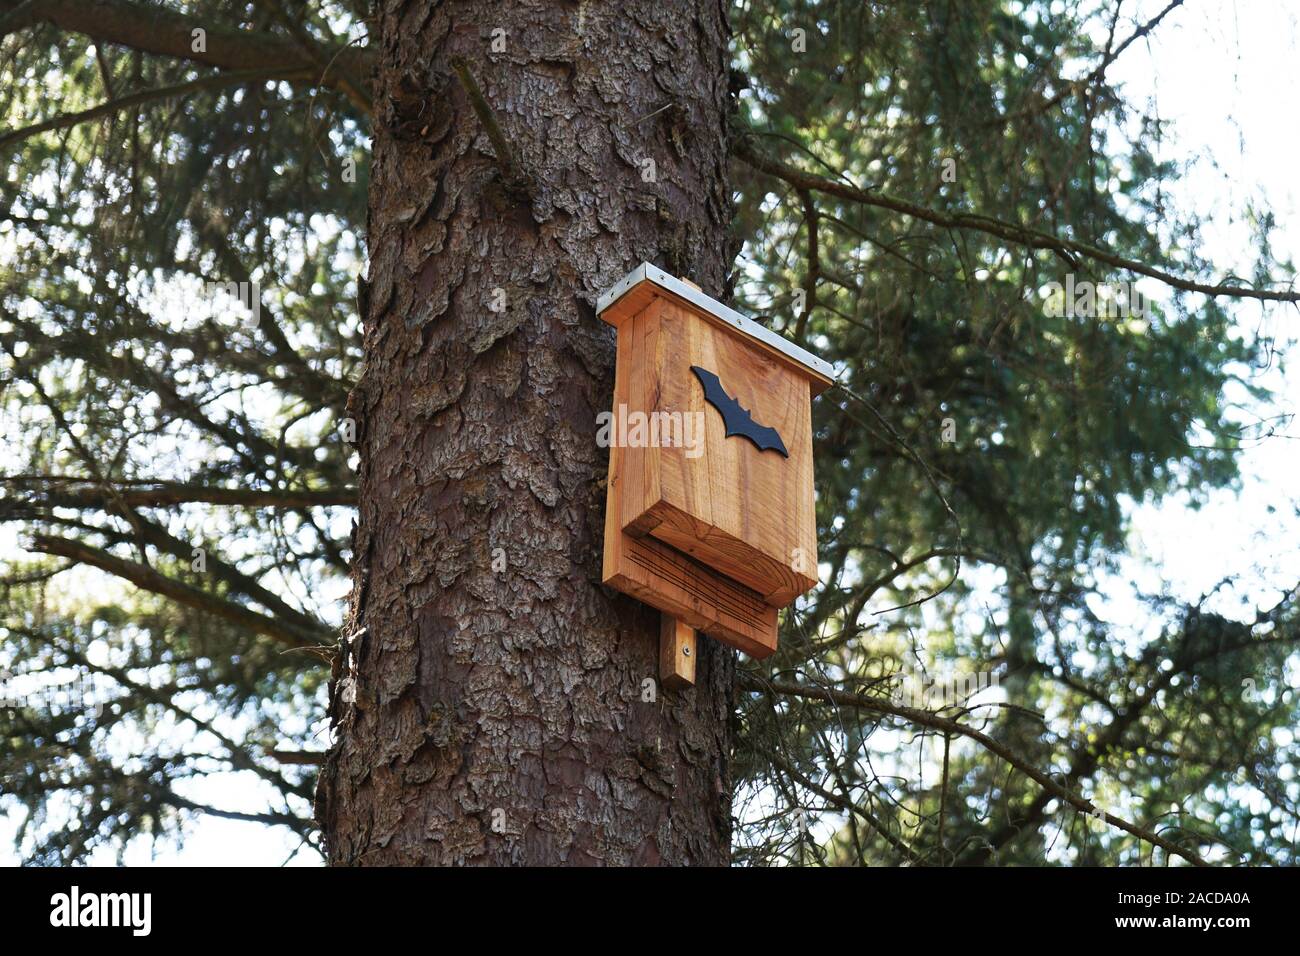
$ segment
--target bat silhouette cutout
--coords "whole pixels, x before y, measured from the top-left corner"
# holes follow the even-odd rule
[[[737,399],[727,394],[716,374],[699,366],[690,366],[691,371],[695,373],[703,387],[706,401],[722,415],[726,437],[740,435],[750,440],[760,451],[774,449],[788,459],[789,454],[778,432],[774,427],[764,426],[755,422],[750,412],[742,407]]]

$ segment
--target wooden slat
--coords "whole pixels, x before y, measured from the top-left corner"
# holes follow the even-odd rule
[[[765,603],[760,595],[695,562],[652,537],[634,538],[606,524],[604,583],[659,610],[673,615],[703,633],[758,659],[769,657],[777,647],[777,609]]]
[[[695,681],[697,646],[695,630],[684,622],[664,612],[661,616],[660,645],[660,683],[666,690],[681,690],[694,685]]]

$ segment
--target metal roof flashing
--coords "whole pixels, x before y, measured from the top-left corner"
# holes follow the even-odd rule
[[[719,323],[731,327],[783,356],[797,365],[822,388],[834,382],[833,368],[829,363],[709,296],[693,286],[649,263],[642,263],[598,298],[597,314],[602,315],[626,295],[645,281],[668,295],[684,301],[705,313]]]

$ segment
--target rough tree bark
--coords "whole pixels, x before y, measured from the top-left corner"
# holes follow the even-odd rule
[[[331,709],[338,736],[322,775],[317,810],[333,864],[726,864],[730,855],[729,749],[734,661],[726,647],[702,640],[697,689],[643,701],[643,681],[656,675],[658,614],[599,584],[607,452],[595,446],[596,418],[612,395],[614,336],[594,315],[597,294],[646,259],[724,295],[729,261],[726,110],[729,106],[725,8],[715,0],[616,0],[514,3],[396,0],[378,3],[374,133],[364,371],[348,407],[358,426],[360,507],[348,632],[358,634],[338,663]],[[517,167],[499,149],[466,88],[478,86]]]

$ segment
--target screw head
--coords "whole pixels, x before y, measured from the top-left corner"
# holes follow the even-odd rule
[[[683,647],[682,652],[684,656],[688,657],[691,655],[691,651],[689,647]]]

